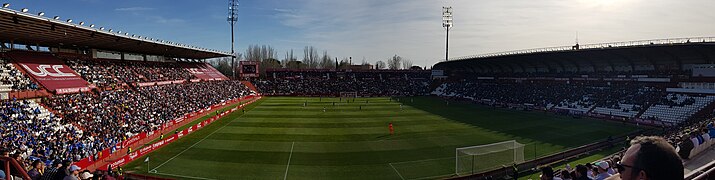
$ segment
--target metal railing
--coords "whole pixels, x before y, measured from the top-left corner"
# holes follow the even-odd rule
[[[715,37],[691,37],[687,38],[670,38],[664,39],[642,40],[619,42],[600,43],[594,44],[589,44],[579,45],[578,50],[597,49],[625,47],[647,46],[652,45],[670,45],[677,44],[698,43],[702,43],[715,42]],[[575,46],[562,46],[558,47],[550,47],[519,50],[482,54],[458,57],[454,58],[450,58],[449,61],[494,57],[514,55],[525,54],[548,52],[572,51],[576,51]]]

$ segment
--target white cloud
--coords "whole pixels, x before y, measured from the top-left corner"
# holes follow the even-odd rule
[[[587,0],[564,1],[558,0],[533,0],[529,1],[517,0],[453,0],[448,3],[442,1],[426,0],[398,0],[394,1],[374,0],[346,0],[336,1],[314,0],[299,0],[284,4],[292,9],[274,8],[275,18],[283,25],[297,30],[301,36],[286,41],[302,42],[327,50],[335,56],[365,57],[372,62],[385,59],[395,54],[411,59],[417,64],[430,66],[444,58],[444,44],[445,32],[441,25],[441,6],[453,6],[455,26],[450,33],[450,57],[455,57],[512,50],[557,46],[569,46],[575,43],[578,31],[580,44],[676,37],[707,36],[715,30],[715,23],[711,23],[715,4],[707,0],[678,1],[674,0],[605,0],[601,1]]]
[[[186,22],[186,20],[178,18],[168,18],[161,16],[148,16],[147,18],[151,19],[152,20],[157,23],[165,24],[178,23],[182,23]]]
[[[125,11],[129,12],[138,11],[147,11],[154,10],[154,8],[146,7],[126,7],[122,8],[116,8],[115,11]]]

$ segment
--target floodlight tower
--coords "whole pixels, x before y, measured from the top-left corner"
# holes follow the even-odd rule
[[[238,0],[228,0],[228,16],[227,20],[229,23],[231,27],[231,66],[232,78],[234,79],[236,78],[235,65],[235,59],[236,59],[234,47],[234,42],[235,44],[234,37],[234,29],[236,22],[237,24],[238,16],[238,4],[239,6]]]
[[[446,30],[446,40],[445,53],[446,53],[445,57],[445,61],[448,61],[448,56],[449,36],[449,32],[453,25],[453,11],[451,6],[449,7],[443,7],[442,15],[443,19],[442,18],[443,26]]]

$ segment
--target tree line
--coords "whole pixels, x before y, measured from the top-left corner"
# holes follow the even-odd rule
[[[392,70],[405,69],[417,69],[421,67],[414,66],[411,60],[395,55],[384,60],[379,60],[371,64],[363,57],[360,63],[352,63],[352,57],[337,58],[330,55],[326,49],[321,52],[313,46],[305,46],[303,49],[303,55],[302,60],[298,58],[297,53],[292,49],[285,51],[284,57],[279,57],[278,52],[275,48],[269,45],[249,45],[244,53],[236,53],[235,67],[238,68],[239,62],[244,60],[251,61],[260,61],[259,72],[264,73],[266,69],[278,69],[282,68],[289,69],[346,69],[353,65],[371,65],[373,69],[388,69]],[[223,57],[207,61],[211,64],[219,71],[226,75],[231,75],[231,57]]]

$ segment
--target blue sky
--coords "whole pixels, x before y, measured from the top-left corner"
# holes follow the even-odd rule
[[[715,1],[709,0],[479,0],[244,0],[240,2],[236,50],[242,53],[249,44],[265,44],[275,46],[281,58],[286,50],[294,49],[297,57],[302,58],[302,47],[312,45],[337,57],[353,57],[355,63],[364,58],[371,63],[397,54],[413,61],[416,65],[431,66],[444,56],[444,31],[441,27],[441,6],[454,6],[455,26],[450,35],[450,57],[454,57],[522,49],[557,46],[568,46],[574,44],[578,31],[580,44],[681,37],[715,36]],[[48,17],[58,15],[65,19],[70,18],[77,22],[81,21],[134,34],[220,50],[230,51],[230,35],[227,19],[227,0],[123,0],[119,1],[99,0],[62,0],[58,1],[22,0],[0,0],[1,3],[11,3],[13,9],[29,8],[33,14],[43,10]]]

